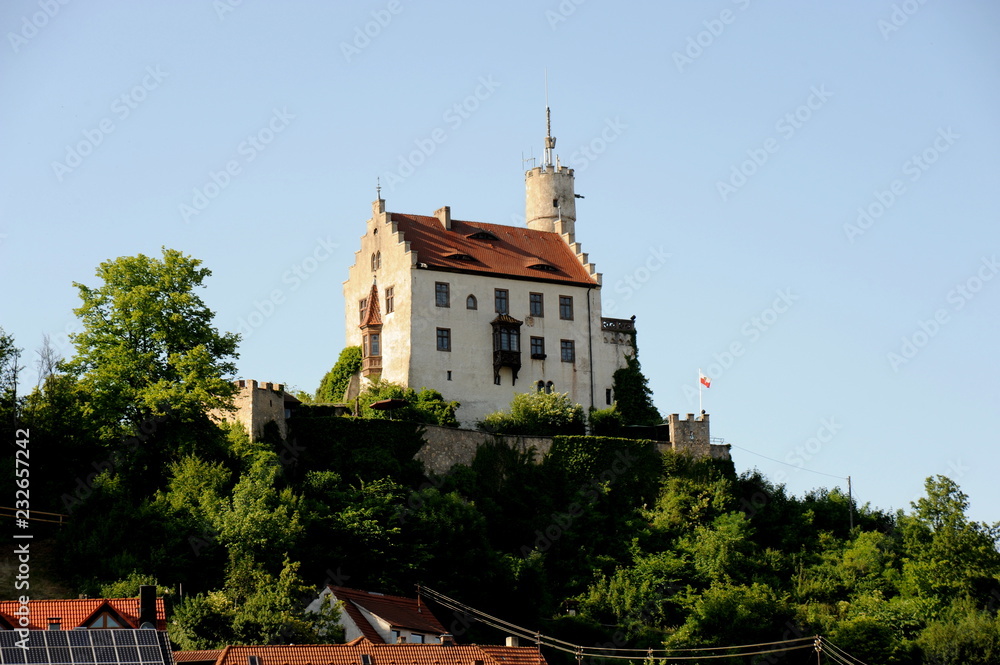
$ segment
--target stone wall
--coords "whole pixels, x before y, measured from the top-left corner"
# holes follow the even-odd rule
[[[442,475],[446,473],[456,464],[470,465],[479,446],[497,439],[503,440],[507,445],[523,452],[534,449],[537,462],[550,452],[553,440],[549,437],[529,436],[500,436],[479,431],[427,425],[424,445],[414,458],[422,462],[427,472]]]
[[[522,453],[534,449],[536,463],[542,460],[551,450],[553,438],[537,436],[503,436],[472,430],[426,425],[425,444],[414,457],[423,463],[427,472],[439,475],[445,474],[456,464],[470,465],[479,446],[494,440],[499,440]],[[669,451],[682,453],[694,456],[725,460],[730,459],[730,445],[711,444],[708,435],[708,414],[695,419],[691,413],[687,420],[681,420],[677,414],[672,414],[667,422],[675,424],[676,429],[672,428],[670,432],[682,438],[657,443],[657,449],[662,453]]]
[[[225,412],[217,410],[211,412],[210,416],[219,421],[239,422],[244,425],[252,441],[259,441],[263,434],[263,429],[267,422],[275,421],[283,438],[287,436],[287,427],[285,413],[285,396],[283,384],[250,380],[239,380],[234,382],[238,389],[232,401],[236,411]]]

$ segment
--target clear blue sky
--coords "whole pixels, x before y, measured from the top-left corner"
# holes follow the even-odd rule
[[[72,281],[95,285],[94,269],[102,260],[172,247],[203,260],[213,273],[203,294],[223,330],[244,330],[239,375],[313,391],[344,345],[342,283],[381,176],[388,210],[424,214],[449,204],[456,219],[515,224],[523,213],[523,157],[542,154],[545,69],[559,156],[577,170],[578,238],[604,275],[605,307],[613,317],[638,317],[640,356],[661,412],[697,412],[697,368],[714,378],[703,399],[716,435],[731,443],[738,470],[758,467],[796,493],[844,483],[797,467],[853,478],[857,498],[883,508],[908,508],[930,474],[949,474],[970,495],[974,519],[1000,520],[998,467],[1000,282],[997,181],[1000,146],[1000,4],[964,1],[614,3],[595,0],[421,3],[404,0],[348,3],[289,1],[80,2],[9,0],[0,5],[0,151],[0,279],[0,322],[32,359],[46,332],[63,348],[78,300]]]

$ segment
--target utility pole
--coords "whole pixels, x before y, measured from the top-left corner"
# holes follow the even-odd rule
[[[849,526],[851,531],[853,531],[853,514],[854,516],[853,505],[852,490],[851,479],[850,474],[847,478],[848,484],[849,511]]]

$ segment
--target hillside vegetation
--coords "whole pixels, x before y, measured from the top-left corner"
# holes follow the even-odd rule
[[[76,338],[77,356],[53,366],[30,396],[16,395],[17,346],[0,330],[0,434],[11,443],[17,428],[29,429],[31,509],[69,514],[69,522],[52,536],[46,570],[66,590],[93,595],[132,594],[141,582],[157,582],[171,601],[171,637],[180,648],[207,648],[233,643],[303,643],[337,639],[327,616],[306,616],[302,607],[326,583],[412,596],[420,583],[491,614],[578,645],[697,647],[753,643],[820,634],[868,663],[994,663],[1000,661],[1000,560],[998,527],[967,519],[968,499],[954,481],[940,475],[926,480],[925,495],[908,510],[892,514],[867,506],[852,508],[840,489],[820,489],[798,498],[756,473],[737,475],[730,462],[658,454],[650,443],[610,437],[558,436],[544,460],[497,443],[481,447],[472,463],[429,478],[413,457],[422,444],[420,423],[333,417],[328,406],[303,406],[290,422],[287,439],[270,426],[262,442],[251,442],[239,426],[217,426],[205,410],[226,400],[236,341],[212,328],[212,315],[192,292],[207,272],[190,258],[165,250],[163,261],[141,257],[102,264],[103,287],[81,290],[84,331]],[[439,618],[462,640],[496,642],[501,636],[446,610]],[[14,455],[3,460],[6,477],[14,479]],[[760,662],[803,662],[777,653]],[[432,394],[435,409],[448,404]]]

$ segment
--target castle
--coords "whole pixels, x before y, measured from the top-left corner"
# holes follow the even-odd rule
[[[542,165],[526,171],[526,228],[453,219],[448,205],[428,216],[386,212],[385,200],[378,196],[344,284],[346,345],[362,348],[362,369],[352,380],[345,401],[350,402],[366,384],[379,378],[414,388],[430,387],[461,403],[457,416],[463,428],[472,427],[490,412],[506,409],[517,391],[567,392],[572,401],[590,409],[614,405],[613,375],[634,352],[635,320],[602,317],[601,277],[576,238],[576,199],[573,169],[562,166],[553,154],[556,141],[548,128]],[[274,420],[283,438],[287,432],[286,420],[299,401],[284,392],[283,385],[240,380],[235,414],[216,414],[221,418],[243,422],[253,440],[260,438],[264,423]],[[658,449],[729,460],[729,445],[712,443],[707,413],[682,417],[671,413],[664,424],[635,434],[657,441]],[[485,433],[428,426],[425,445],[417,456],[431,472],[446,473],[454,463],[470,463],[477,447],[489,437]],[[508,445],[547,454],[552,440],[543,437],[508,437]]]
[[[463,426],[472,426],[489,413],[507,408],[515,393],[537,390],[568,393],[571,400],[586,407],[604,408],[614,403],[612,376],[633,352],[634,321],[602,317],[601,277],[576,238],[576,199],[573,170],[552,159],[556,139],[547,132],[543,164],[526,172],[526,228],[454,219],[448,205],[429,216],[388,212],[381,196],[376,200],[344,286],[346,344],[361,346],[363,354],[362,383],[379,378],[415,388],[430,387],[462,403],[457,415]]]

